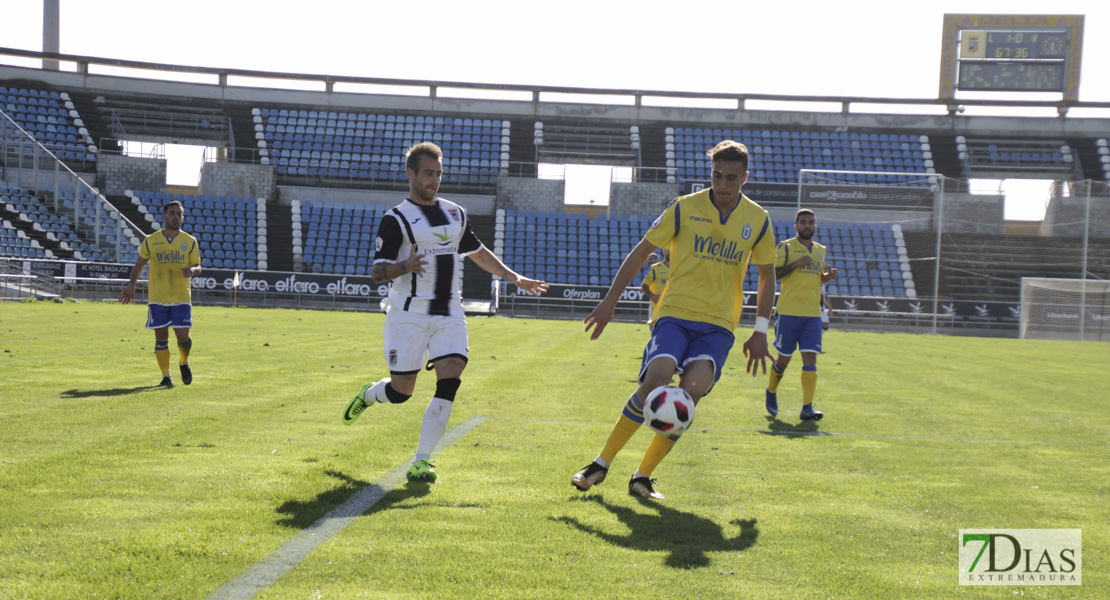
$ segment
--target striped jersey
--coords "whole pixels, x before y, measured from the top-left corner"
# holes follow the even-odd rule
[[[381,220],[375,243],[374,263],[395,263],[404,261],[414,254],[425,254],[424,274],[408,273],[391,281],[387,302],[390,307],[420,314],[463,316],[461,289],[464,257],[481,249],[483,245],[474,233],[464,209],[460,205],[438,197],[433,205],[417,204],[408,199],[388,211]]]
[[[656,321],[666,316],[718,325],[732,332],[739,324],[744,298],[743,282],[749,262],[759,265],[768,265],[774,262],[775,243],[770,219],[766,210],[745,196],[727,217],[723,217],[712,200],[712,188],[675,199],[655,222],[644,236],[647,241],[670,252],[669,278],[652,317]]]
[[[149,261],[148,280],[148,302],[167,305],[191,303],[191,280],[182,274],[182,268],[201,264],[197,240],[181,230],[172,238],[167,238],[163,229],[145,237],[140,248],[140,256]]]

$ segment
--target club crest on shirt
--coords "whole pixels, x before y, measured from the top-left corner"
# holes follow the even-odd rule
[[[745,223],[741,235],[742,239],[746,240],[750,238],[752,231],[752,227],[750,223]]]
[[[383,246],[383,240],[380,236],[375,238],[375,250],[376,252],[380,252]]]
[[[182,252],[187,251],[187,242],[182,242],[181,245],[181,250],[184,251]]]
[[[458,209],[448,209],[448,213],[455,222],[461,222],[461,218]]]

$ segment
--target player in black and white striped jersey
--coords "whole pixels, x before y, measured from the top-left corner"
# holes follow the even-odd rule
[[[387,313],[383,332],[385,357],[391,376],[364,386],[348,404],[342,420],[349,425],[372,403],[401,403],[409,399],[414,391],[417,374],[424,369],[435,370],[437,379],[436,391],[425,412],[413,465],[408,472],[408,478],[435,481],[437,475],[429,462],[430,454],[444,434],[462,374],[468,360],[468,336],[461,291],[463,260],[467,256],[484,270],[538,296],[548,289],[547,282],[525,278],[511,270],[477,238],[465,211],[461,206],[437,196],[442,177],[442,151],[433,143],[421,143],[410,148],[405,165],[411,190],[408,199],[386,213],[379,226],[371,276],[376,283],[391,282],[390,292],[382,304]]]

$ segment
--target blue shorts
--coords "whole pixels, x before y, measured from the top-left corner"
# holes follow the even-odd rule
[[[801,352],[821,353],[823,327],[821,317],[808,317],[784,315],[780,315],[775,327],[776,337],[774,346],[781,355],[791,356],[797,347]]]
[[[163,304],[150,303],[148,306],[148,319],[146,328],[151,329],[157,329],[169,326],[175,328],[189,328],[192,326],[191,317],[191,304],[185,304],[161,305]]]
[[[697,360],[711,360],[715,370],[714,383],[719,380],[724,366],[735,339],[733,333],[720,326],[670,317],[665,317],[658,320],[652,327],[652,337],[645,348],[638,380],[642,383],[648,365],[653,359],[664,356],[672,358],[676,364],[678,373],[682,373],[686,365]]]

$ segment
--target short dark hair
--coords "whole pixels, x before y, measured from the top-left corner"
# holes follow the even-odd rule
[[[813,210],[805,208],[798,210],[795,217],[795,223],[797,223],[800,217],[804,215],[808,215],[816,219],[816,216]]]
[[[167,202],[163,207],[162,212],[163,215],[167,214],[168,211],[171,206],[178,206],[184,213],[184,208],[182,202],[175,200]]]
[[[435,144],[431,142],[424,142],[413,145],[407,152],[406,168],[415,172],[418,168],[421,157],[426,156],[430,156],[438,160],[442,160],[443,156],[442,150]]]
[[[726,140],[721,142],[707,152],[707,156],[709,156],[713,162],[722,161],[738,161],[742,163],[746,172],[749,162],[749,152],[747,148],[744,144],[731,140]]]

